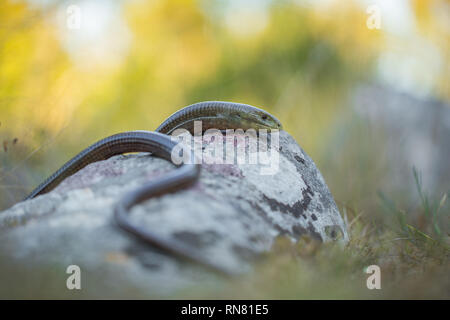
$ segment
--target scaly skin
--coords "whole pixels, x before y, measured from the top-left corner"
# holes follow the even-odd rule
[[[193,121],[202,121],[203,131],[214,128],[219,130],[234,129],[282,129],[281,123],[274,117],[263,110],[248,105],[226,102],[212,101],[214,102],[203,102],[188,106],[173,114],[158,127],[155,132],[143,131],[135,131],[120,133],[101,140],[85,149],[65,164],[25,198],[27,200],[46,193],[52,190],[62,181],[91,163],[109,158],[115,155],[131,152],[149,152],[170,161],[173,148],[177,145],[168,135],[178,129],[187,129],[193,134]],[[116,222],[122,228],[142,240],[167,251],[177,256],[203,265],[225,274],[231,274],[232,272],[200,256],[194,249],[174,240],[163,238],[135,224],[128,217],[129,208],[147,199],[184,188],[197,182],[201,166],[194,164],[192,152],[190,164],[182,164],[174,171],[161,178],[146,184],[124,195],[117,203],[114,209]]]
[[[263,129],[283,129],[280,121],[270,114],[263,110],[249,105],[236,103],[216,101],[208,101],[194,104],[186,107],[176,112],[163,122],[155,131],[170,134],[175,130],[181,128],[188,129],[193,135],[193,127],[194,121],[202,121],[202,125],[203,131],[214,128],[219,130],[234,129],[241,129],[246,130],[251,128],[256,130]]]

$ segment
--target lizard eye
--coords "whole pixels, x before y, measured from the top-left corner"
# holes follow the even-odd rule
[[[262,119],[265,120],[267,119],[267,115],[262,115]]]

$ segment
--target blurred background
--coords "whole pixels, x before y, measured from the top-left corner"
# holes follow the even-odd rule
[[[450,2],[443,0],[350,1],[316,0],[153,0],[105,1],[0,0],[0,210],[16,203],[72,156],[100,138],[125,130],[153,130],[168,116],[183,106],[206,100],[227,100],[259,106],[276,115],[287,130],[314,160],[322,173],[343,214],[348,218],[360,217],[380,227],[399,217],[434,239],[448,236],[449,207],[446,195],[450,189]]]

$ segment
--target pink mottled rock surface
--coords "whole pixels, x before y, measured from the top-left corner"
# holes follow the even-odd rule
[[[84,275],[83,295],[89,297],[141,297],[162,296],[200,282],[216,281],[216,276],[201,267],[178,259],[138,241],[115,225],[112,215],[114,205],[121,195],[145,182],[174,169],[170,162],[144,154],[118,156],[92,164],[67,179],[50,193],[16,205],[0,214],[0,268],[11,271],[7,280],[2,283],[1,296],[8,290],[18,296],[52,296],[53,288],[65,288],[65,271],[68,265],[79,265]],[[324,241],[347,241],[348,237],[345,224],[322,176],[313,162],[289,134],[283,131],[279,135],[279,147],[268,148],[278,159],[278,168],[271,174],[261,174],[261,165],[244,163],[222,164],[213,163],[203,164],[200,179],[193,187],[144,202],[132,209],[131,218],[159,235],[176,239],[193,247],[206,257],[239,272],[252,272],[252,263],[259,254],[269,250],[277,235],[289,235],[293,241],[306,234]],[[209,149],[219,142],[204,139],[202,147],[210,161],[219,155],[209,153]],[[19,283],[27,281],[27,293],[21,292]],[[241,143],[252,145],[257,138],[250,138]],[[245,157],[254,151],[245,148]],[[34,270],[34,277],[28,276],[30,268]],[[46,283],[37,280],[46,277]]]

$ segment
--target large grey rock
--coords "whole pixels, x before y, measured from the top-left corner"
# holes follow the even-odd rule
[[[182,261],[140,242],[116,226],[112,218],[112,208],[122,194],[174,168],[170,162],[144,154],[118,156],[92,164],[67,179],[50,193],[16,205],[0,214],[0,296],[69,296],[73,293],[65,289],[67,265],[78,265],[82,272],[82,291],[85,297],[139,297],[160,296],[190,287],[200,280],[203,286],[210,282],[216,283],[220,278],[199,266]],[[261,175],[261,165],[249,164],[203,164],[200,180],[191,188],[144,202],[132,209],[131,217],[158,234],[173,238],[192,246],[206,257],[236,272],[251,272],[252,261],[261,253],[270,249],[275,237],[281,234],[289,235],[294,241],[304,234],[326,241],[339,239],[344,242],[348,240],[346,228],[333,199],[320,173],[311,159],[286,132],[281,131],[278,149],[271,148],[272,155],[279,156],[279,167],[274,174]],[[204,138],[203,145],[205,150],[218,144]],[[255,137],[246,141],[251,145],[257,142]],[[252,151],[247,147],[246,155]]]

